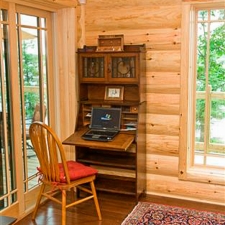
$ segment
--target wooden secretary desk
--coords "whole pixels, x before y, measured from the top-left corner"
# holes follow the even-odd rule
[[[97,168],[99,172],[96,179],[96,189],[99,191],[105,191],[113,193],[127,194],[133,196],[138,200],[139,196],[145,192],[146,184],[146,121],[145,117],[146,113],[145,86],[145,49],[144,45],[125,45],[123,51],[115,52],[111,51],[105,52],[98,52],[96,47],[87,47],[78,50],[79,96],[79,112],[75,132],[62,143],[68,145],[74,145],[76,150],[76,159],[77,161],[91,166]],[[90,123],[91,113],[92,107],[118,107],[122,109],[121,122],[121,131],[113,140],[108,142],[90,141],[85,141],[80,136],[87,130]]]

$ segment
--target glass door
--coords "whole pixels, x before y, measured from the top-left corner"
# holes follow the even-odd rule
[[[25,192],[38,185],[37,169],[39,163],[30,140],[29,129],[30,124],[35,121],[41,121],[48,124],[48,93],[47,84],[48,80],[47,51],[48,48],[47,43],[47,37],[48,31],[46,18],[41,16],[21,12],[17,12],[17,26],[19,61],[19,69],[20,91],[21,114],[22,140],[22,144],[24,168],[24,188]]]
[[[15,159],[15,152],[13,146],[12,118],[12,101],[10,89],[11,87],[10,73],[9,64],[10,57],[9,44],[9,31],[8,10],[0,9],[0,26],[1,24],[0,37],[1,42],[0,49],[0,57],[1,61],[0,70],[0,210],[5,208],[12,204],[17,200],[16,189],[15,164],[14,157]]]

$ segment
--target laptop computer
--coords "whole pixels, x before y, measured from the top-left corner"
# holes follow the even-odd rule
[[[91,115],[91,119],[90,128],[86,133],[82,135],[82,138],[86,140],[99,141],[110,141],[118,134],[120,129],[121,113],[121,108],[113,108],[97,107],[93,107],[92,110]]]

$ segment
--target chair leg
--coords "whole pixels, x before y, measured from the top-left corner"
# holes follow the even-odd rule
[[[90,183],[92,192],[94,197],[94,201],[96,209],[99,219],[99,220],[103,220],[102,219],[101,213],[98,200],[95,187],[94,182],[95,181],[91,181]]]
[[[32,216],[32,220],[34,220],[35,219],[37,214],[38,208],[39,207],[42,196],[43,191],[44,193],[45,186],[46,185],[42,184],[40,189],[36,203]]]
[[[65,225],[66,225],[66,193],[67,195],[66,190],[62,190],[62,223],[60,224]]]

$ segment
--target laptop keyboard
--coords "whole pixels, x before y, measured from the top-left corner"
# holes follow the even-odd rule
[[[112,131],[95,130],[91,130],[87,133],[90,135],[100,135],[111,136],[116,133]]]

